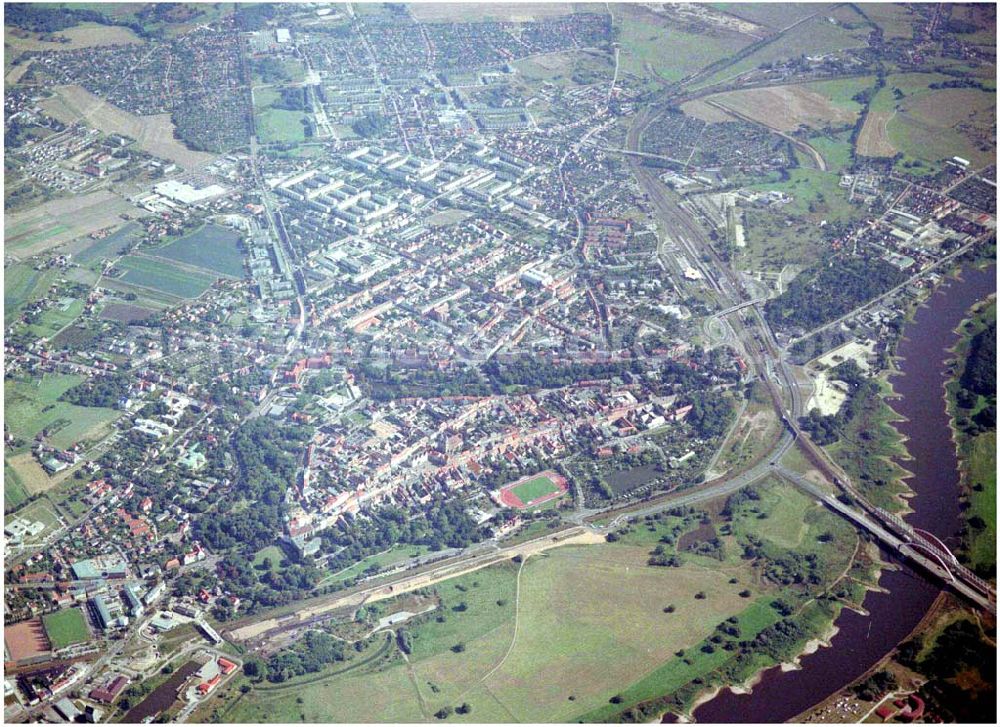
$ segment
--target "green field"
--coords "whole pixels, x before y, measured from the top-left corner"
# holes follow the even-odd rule
[[[125,283],[150,289],[181,298],[196,298],[205,292],[214,282],[214,278],[204,274],[200,274],[179,268],[167,262],[129,255],[118,262],[117,267],[125,271],[124,275],[118,279]]]
[[[510,489],[523,503],[527,504],[541,497],[560,491],[553,481],[546,476],[532,478]]]
[[[982,566],[986,568],[996,563],[997,533],[996,527],[997,479],[996,450],[997,442],[995,430],[977,436],[968,442],[966,448],[969,483],[982,485],[980,490],[972,488],[969,494],[970,509],[966,514],[969,518],[979,516],[985,524],[985,528],[980,530],[970,529],[970,545],[968,551],[973,567]]]
[[[57,400],[65,391],[83,381],[83,377],[72,375],[46,374],[40,379],[30,381],[20,380],[8,380],[4,389],[5,423],[13,435],[30,441],[45,428],[50,430],[49,441],[53,446],[65,449],[87,437],[92,436],[102,427],[117,417],[119,413],[112,409],[93,407],[83,407]]]
[[[215,225],[207,224],[194,232],[171,242],[164,246],[146,250],[147,254],[190,265],[212,272],[231,277],[241,277],[243,273],[243,256],[240,246],[241,235],[233,230]]]
[[[58,304],[54,305],[42,313],[38,320],[29,326],[29,330],[36,336],[47,338],[52,337],[79,317],[83,312],[86,303],[81,299],[75,299],[64,308]]]
[[[45,525],[45,529],[33,538],[26,538],[25,542],[36,542],[45,538],[51,531],[59,526],[59,521],[52,504],[46,498],[41,498],[24,506],[21,510],[17,511],[14,515],[29,522],[40,522]],[[10,518],[5,515],[5,522]]]
[[[270,108],[256,112],[256,129],[261,143],[280,142],[301,142],[305,140],[305,127],[302,121],[306,118],[304,112]]]
[[[818,151],[824,159],[830,172],[840,174],[852,163],[850,136],[850,132],[846,131],[832,136],[816,136],[809,138],[807,143]]]
[[[42,618],[45,630],[52,645],[53,650],[58,650],[68,646],[86,641],[89,637],[85,616],[80,608],[68,608],[53,613],[45,614]]]
[[[28,494],[20,478],[5,458],[4,461],[4,506],[5,512],[17,508],[27,500]]]

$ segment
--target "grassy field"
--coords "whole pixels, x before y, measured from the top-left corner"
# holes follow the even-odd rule
[[[29,495],[20,476],[5,457],[4,461],[4,512],[15,509],[25,502]]]
[[[976,167],[993,162],[995,154],[991,139],[996,119],[995,109],[996,93],[972,89],[930,89],[930,84],[949,80],[945,75],[933,73],[908,73],[888,75],[885,85],[872,101],[871,112],[858,142],[858,152],[874,156],[890,156],[898,152],[903,154],[905,162],[919,161],[925,164],[958,155],[970,159]]]
[[[857,113],[864,107],[852,98],[860,92],[873,86],[876,80],[874,76],[863,76],[852,78],[847,78],[803,84],[803,87],[821,95],[828,99],[832,105]]]
[[[13,435],[30,441],[40,432],[47,428],[50,432],[48,440],[53,446],[65,449],[86,438],[95,436],[102,427],[117,417],[119,413],[111,409],[92,407],[82,407],[57,400],[65,391],[83,380],[81,376],[46,374],[40,379],[31,381],[17,380],[7,380],[5,388],[5,423]]]
[[[27,264],[19,263],[4,268],[4,319],[6,324],[16,318],[24,305],[40,296],[55,278],[55,271],[37,271]]]
[[[126,283],[183,298],[196,298],[205,292],[215,280],[207,275],[194,273],[177,267],[165,261],[161,261],[131,255],[121,259],[116,265],[126,273],[118,279]]]
[[[194,232],[171,242],[161,247],[145,250],[148,254],[191,265],[210,272],[232,277],[241,277],[243,273],[243,256],[239,244],[242,236],[234,230],[210,224],[206,224]]]
[[[637,11],[620,12],[616,9],[615,22],[621,47],[620,62],[622,71],[645,77],[650,75],[650,70],[658,77],[668,82],[677,81],[705,66],[733,53],[750,42],[748,37],[733,35],[718,37],[688,33],[672,27],[666,27],[654,14]]]
[[[971,489],[969,496],[970,507],[966,514],[970,518],[978,515],[986,526],[980,530],[971,530],[968,552],[973,566],[988,566],[996,563],[997,533],[996,525],[997,481],[996,449],[997,445],[996,432],[992,431],[977,436],[968,442],[964,451],[967,464],[969,481],[974,485],[981,485],[981,489]]]
[[[909,456],[899,434],[892,424],[898,417],[884,399],[891,393],[891,387],[883,381],[881,394],[868,400],[860,413],[846,426],[844,436],[838,441],[827,448],[832,458],[841,465],[854,482],[861,483],[861,490],[871,503],[891,511],[896,511],[904,507],[897,496],[909,490],[901,479],[907,472],[896,462],[895,458],[905,458]],[[882,481],[885,485],[864,484]],[[867,475],[866,480],[861,477],[862,473]]]
[[[302,122],[305,118],[303,112],[280,109],[268,108],[256,113],[256,127],[261,143],[280,142],[301,142],[305,140],[305,127]]]
[[[86,641],[89,637],[85,616],[80,608],[70,608],[44,615],[42,618],[45,629],[54,650],[58,650],[68,646]]]
[[[744,212],[746,247],[736,253],[735,260],[740,267],[752,270],[768,269],[779,270],[789,264],[805,265],[813,261],[828,246],[817,223],[811,219],[800,217],[791,217],[779,211],[751,208]],[[792,225],[785,224],[786,220],[792,220]]]
[[[394,565],[401,563],[411,558],[426,554],[429,550],[426,546],[418,545],[397,545],[383,552],[369,556],[345,569],[327,575],[318,582],[317,586],[321,587],[343,582],[361,575],[369,568],[376,567],[380,569],[389,568]]]
[[[789,179],[785,181],[777,180],[746,185],[748,189],[767,190],[780,190],[795,197],[794,201],[782,209],[808,216],[811,221],[818,222],[825,219],[831,222],[851,219],[860,216],[859,210],[848,201],[846,191],[839,187],[839,175],[831,171],[825,172],[801,167],[789,170]]]
[[[867,27],[851,30],[841,25],[832,24],[822,13],[817,17],[804,21],[786,34],[763,46],[734,64],[722,69],[710,77],[696,84],[695,89],[723,82],[763,64],[797,57],[803,54],[815,55],[827,53],[846,48],[863,47],[866,43]],[[854,12],[855,22],[862,22],[862,18]],[[727,55],[735,52],[736,48],[732,48]]]
[[[37,321],[29,326],[29,330],[37,337],[48,338],[53,336],[79,317],[83,312],[86,303],[81,299],[74,299],[65,306],[58,304],[43,312]]]
[[[766,3],[713,3],[712,6],[738,17],[779,30],[816,12],[822,12],[834,5],[825,3],[801,4]]]
[[[808,139],[808,144],[818,151],[824,159],[830,172],[840,174],[852,163],[851,155],[852,147],[850,141],[850,132],[846,131],[838,134],[830,135],[814,136]]]

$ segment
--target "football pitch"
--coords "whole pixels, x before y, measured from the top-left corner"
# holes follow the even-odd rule
[[[512,487],[511,490],[522,502],[528,504],[535,500],[560,491],[560,489],[548,476],[538,476]]]
[[[70,608],[53,613],[47,614],[42,617],[46,633],[51,643],[53,650],[58,650],[70,645],[86,641],[90,636],[82,610],[78,608]]]

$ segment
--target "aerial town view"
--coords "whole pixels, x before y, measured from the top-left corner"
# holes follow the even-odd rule
[[[580,3],[97,2],[4,4],[4,723],[506,723],[633,722],[996,723],[996,580],[996,5],[992,3]]]

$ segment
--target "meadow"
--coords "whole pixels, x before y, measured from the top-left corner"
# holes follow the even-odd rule
[[[430,721],[437,710],[467,702],[472,711],[451,716],[450,721],[570,720],[605,703],[622,685],[636,682],[670,659],[675,650],[696,645],[725,617],[746,610],[748,603],[737,594],[741,587],[729,581],[737,574],[749,578],[747,566],[737,563],[714,569],[694,564],[671,570],[647,565],[648,543],[561,547],[527,559],[522,566],[509,562],[443,582],[433,588],[441,602],[436,610],[405,626],[413,643],[408,663],[396,662],[375,674],[332,676],[284,694],[255,689],[226,714],[227,720],[262,719],[269,722],[302,715],[306,721]],[[675,602],[675,612],[667,616],[662,608]],[[692,598],[699,590],[708,594],[704,601]],[[380,612],[391,613],[391,601]]]

